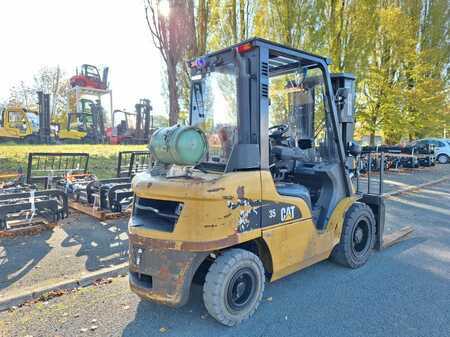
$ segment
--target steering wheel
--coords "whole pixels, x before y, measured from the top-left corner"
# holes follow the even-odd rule
[[[280,125],[275,125],[269,128],[269,137],[275,138],[283,136],[289,129],[289,125],[287,124],[278,124]]]

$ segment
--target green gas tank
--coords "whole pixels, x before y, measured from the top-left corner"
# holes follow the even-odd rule
[[[205,134],[198,128],[191,126],[185,126],[175,125],[175,126],[157,129],[153,134],[150,141],[149,149],[157,160],[165,164],[172,164],[188,166],[197,165],[207,152],[207,143]]]

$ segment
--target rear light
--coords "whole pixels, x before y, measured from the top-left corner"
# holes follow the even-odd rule
[[[207,64],[205,59],[203,58],[199,58],[191,62],[191,68],[194,68],[201,69],[205,67],[206,67]]]
[[[253,47],[251,43],[246,43],[241,45],[240,45],[236,47],[237,52],[240,53],[244,53],[250,51]]]

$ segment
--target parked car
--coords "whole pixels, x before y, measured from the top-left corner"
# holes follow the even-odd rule
[[[440,164],[446,164],[450,162],[450,140],[446,139],[432,138],[425,138],[427,139],[422,139],[415,141],[417,144],[432,145],[434,146],[435,154],[435,156],[437,160]]]

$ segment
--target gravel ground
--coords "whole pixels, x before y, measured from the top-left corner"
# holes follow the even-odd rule
[[[236,328],[228,328],[220,325],[207,315],[201,300],[201,289],[197,287],[193,289],[189,303],[183,308],[173,309],[140,300],[128,290],[127,278],[116,278],[109,284],[85,288],[59,298],[22,307],[13,311],[0,313],[0,337],[31,336],[37,337],[104,336],[138,337],[143,336],[275,336],[279,337],[290,336],[406,336],[437,337],[450,336],[450,213],[450,180],[426,190],[394,197],[387,201],[387,226],[413,225],[415,231],[412,238],[382,252],[376,253],[364,267],[353,271],[325,261],[267,286],[263,302],[253,318]]]

